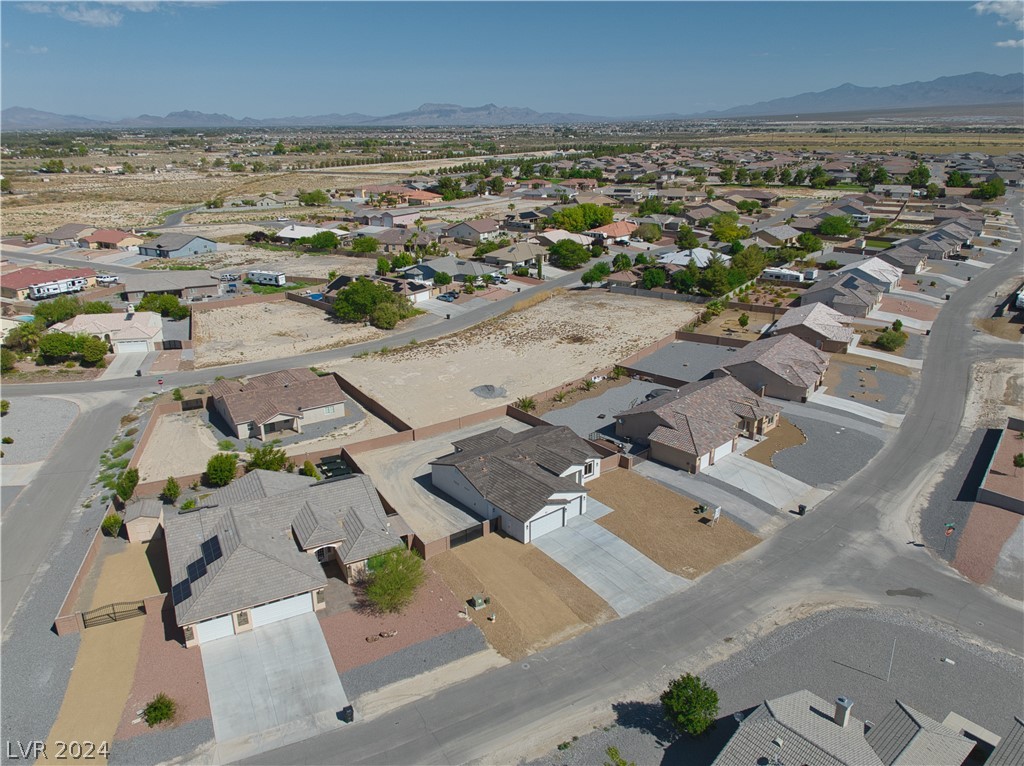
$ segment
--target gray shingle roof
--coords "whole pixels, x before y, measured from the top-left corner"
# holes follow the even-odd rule
[[[168,251],[175,251],[189,244],[195,239],[200,239],[212,243],[213,241],[206,238],[195,235],[175,233],[168,233],[160,236],[155,239],[144,243],[141,247],[146,248],[156,248]]]
[[[727,370],[741,364],[752,362],[761,366],[797,386],[809,387],[815,384],[828,366],[829,356],[796,336],[788,334],[782,334],[773,337],[757,340],[738,350],[721,368]]]
[[[961,736],[956,732],[897,700],[894,707],[881,722],[867,733],[866,740],[886,766],[959,766],[973,749],[974,743]]]
[[[1024,720],[1019,716],[1015,716],[1011,728],[1001,740],[986,763],[986,766],[1018,766],[1024,762]]]
[[[338,543],[339,556],[344,563],[356,562],[400,544],[408,529],[398,516],[388,518],[369,477],[359,474],[312,484],[312,478],[255,470],[206,499],[207,506],[195,512],[172,514],[164,520],[174,607],[178,625],[190,624],[322,587],[326,579],[315,557],[299,547],[313,548]],[[353,517],[359,520],[355,525],[348,523]]]
[[[560,476],[568,469],[600,456],[588,443],[564,426],[542,426],[514,434],[501,427],[454,443],[456,452],[431,463],[456,467],[488,502],[521,521],[529,521],[557,493],[586,493],[586,489],[571,479]]]

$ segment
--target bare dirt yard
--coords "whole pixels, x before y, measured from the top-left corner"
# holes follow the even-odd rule
[[[991,317],[974,320],[974,325],[979,329],[989,334],[1006,340],[1019,341],[1024,337],[1024,312],[1007,312],[1003,317],[995,318]]]
[[[697,327],[695,331],[707,335],[726,337],[752,341],[760,338],[760,331],[763,326],[771,322],[771,315],[752,311],[746,312],[735,309],[727,309],[710,321]],[[745,312],[748,317],[748,325],[744,329],[740,324],[740,318]]]
[[[491,534],[431,558],[428,565],[440,574],[461,603],[476,595],[491,597],[491,603],[481,610],[468,609],[470,618],[481,630],[492,647],[505,657],[515,660],[584,632],[591,627],[615,617],[614,613],[607,604],[570,573],[534,547],[498,534]],[[497,617],[493,622],[488,619],[492,613]]]
[[[280,270],[291,276],[307,276],[327,278],[329,272],[334,271],[341,275],[354,276],[368,275],[374,272],[376,265],[376,258],[360,258],[341,255],[316,255],[299,252],[274,250],[238,245],[218,252],[173,259],[173,263],[168,263],[167,259],[156,259],[152,268],[159,269],[170,265],[179,268],[192,265],[215,270],[235,268]],[[203,234],[212,238],[217,234]],[[244,227],[250,232],[254,227]]]
[[[747,458],[774,468],[772,458],[776,453],[791,447],[802,445],[806,442],[806,437],[800,429],[785,418],[780,418],[779,422],[775,428],[768,432],[766,439],[744,453]]]
[[[699,502],[678,495],[657,483],[631,471],[619,469],[599,477],[586,485],[595,499],[615,509],[613,513],[601,517],[597,522],[668,571],[693,580],[741,554],[758,543],[761,539],[723,516],[712,528],[708,515],[695,512]]]
[[[327,368],[338,372],[411,425],[417,427],[480,411],[565,384],[606,368],[677,329],[693,318],[695,309],[685,303],[645,301],[628,296],[592,291],[559,292],[541,303],[510,312],[456,335],[360,359],[347,359]],[[471,389],[491,385],[493,398],[481,398]]]
[[[196,368],[227,364],[281,358],[319,350],[341,347],[386,336],[386,332],[370,327],[333,321],[326,312],[290,300],[219,308],[198,312],[193,315],[193,328]]]
[[[210,457],[218,452],[217,438],[213,430],[207,427],[198,413],[172,413],[159,418],[138,464],[141,483],[165,479],[169,476],[185,476],[203,472]]]

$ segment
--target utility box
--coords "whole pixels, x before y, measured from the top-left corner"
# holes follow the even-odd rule
[[[347,705],[340,711],[339,716],[341,720],[345,723],[354,723],[354,710],[352,705]]]

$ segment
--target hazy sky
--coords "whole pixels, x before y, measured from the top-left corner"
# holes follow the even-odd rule
[[[430,102],[531,107],[537,110],[619,116],[700,112],[827,88],[847,82],[870,87],[977,71],[1004,74],[1024,69],[1024,3],[1014,0],[979,3],[943,2],[561,2],[196,2],[24,2],[0,1],[2,29],[2,107],[23,106],[59,113],[117,118],[190,109],[236,116],[271,117],[357,112],[383,116]]]

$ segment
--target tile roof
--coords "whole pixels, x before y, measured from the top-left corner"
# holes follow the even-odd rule
[[[141,518],[159,518],[165,505],[159,500],[152,497],[132,502],[126,505],[124,515],[124,522],[126,523]]]
[[[851,272],[864,274],[879,281],[894,284],[898,283],[901,276],[901,270],[877,257],[872,257],[867,259],[851,263],[838,269],[836,273],[844,273]]]
[[[197,288],[219,286],[219,278],[205,271],[164,271],[164,272],[141,274],[130,274],[124,277],[125,292],[174,292],[192,288]]]
[[[44,239],[54,239],[58,240],[77,239],[81,237],[84,233],[93,233],[97,228],[86,224],[76,223],[69,223],[61,226],[48,234],[44,235]]]
[[[812,764],[816,766],[886,766],[865,741],[863,723],[852,716],[844,728],[833,721],[834,705],[805,690],[770,701],[766,701],[741,723],[739,728],[711,766],[751,766],[758,763],[766,763],[777,757],[786,764]],[[781,748],[774,742],[779,740]]]
[[[195,235],[176,233],[170,233],[161,235],[155,239],[146,242],[140,247],[147,248],[161,249],[169,251],[175,251],[187,245],[196,239],[201,239],[208,242],[214,242],[206,238]]]
[[[170,515],[164,519],[174,607],[178,625],[186,625],[322,587],[326,581],[322,568],[311,553],[300,550],[300,537],[311,549],[336,543],[343,563],[352,563],[401,544],[400,536],[409,530],[398,516],[387,517],[370,477],[359,474],[314,483],[309,477],[254,471],[208,497],[200,510]],[[226,500],[235,501],[225,506],[217,503]],[[224,492],[237,483],[234,493]]]
[[[626,221],[619,221],[589,230],[588,233],[599,234],[612,238],[627,236],[631,234],[638,228],[636,224]]]
[[[760,419],[780,412],[781,408],[759,396],[731,377],[720,377],[690,383],[673,392],[664,394],[618,414],[620,419],[643,413],[655,413],[662,423],[652,431],[649,439],[675,447],[697,456],[704,455],[739,435],[741,418]]]
[[[257,376],[240,381],[226,379],[215,382],[209,389],[211,396],[225,407],[231,423],[250,423],[263,424],[279,414],[286,414],[301,418],[304,410],[342,403],[347,400],[334,376],[318,376],[307,368],[293,368]]]
[[[797,337],[789,334],[782,334],[773,337],[761,339],[753,342],[735,352],[722,368],[728,371],[732,367],[750,362],[760,365],[793,384],[805,387],[812,387],[821,377],[829,363],[829,355]]]
[[[789,310],[778,319],[774,326],[774,332],[801,326],[805,326],[829,339],[846,343],[851,342],[854,334],[852,329],[846,325],[852,320],[823,303],[814,303]]]
[[[865,739],[886,766],[960,766],[974,747],[974,742],[963,737],[950,728],[896,700],[896,704],[880,723],[870,729]]]
[[[49,270],[29,267],[6,272],[2,276],[3,286],[11,289],[20,290],[25,289],[34,284],[41,284],[66,279],[97,276],[95,270],[88,268],[81,268],[77,269],[65,268]]]
[[[827,302],[858,306],[873,306],[880,292],[876,287],[853,274],[845,273],[836,273],[828,276],[818,281],[811,287],[806,290],[803,299],[815,299],[819,296],[825,296]]]
[[[1014,716],[1014,720],[1010,730],[1001,740],[987,761],[985,766],[1018,766],[1024,762],[1024,720],[1019,716]]]
[[[80,314],[65,322],[54,324],[50,330],[75,334],[82,333],[102,337],[109,334],[111,341],[151,340],[162,333],[163,326],[160,314],[153,312],[134,312],[130,314],[121,313],[99,314]]]
[[[105,230],[101,229],[81,238],[85,241],[93,243],[117,244],[129,238],[142,240],[142,238],[132,233],[118,230]]]
[[[500,428],[454,442],[455,453],[434,461],[430,465],[452,466],[458,469],[473,486],[488,502],[521,521],[529,521],[557,493],[586,494],[586,489],[571,479],[560,475],[570,468],[600,456],[588,443],[564,426],[540,426],[515,434]]]
[[[446,231],[453,229],[460,225],[465,225],[479,233],[487,233],[497,231],[499,227],[497,221],[485,218],[465,221],[449,226]]]

